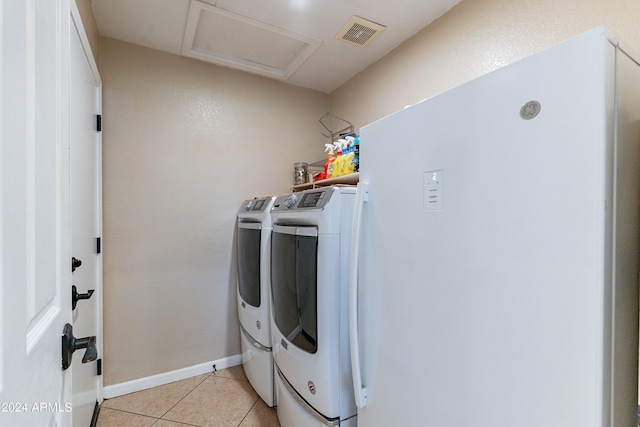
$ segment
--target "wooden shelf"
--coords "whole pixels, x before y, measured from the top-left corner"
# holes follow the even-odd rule
[[[302,191],[309,189],[328,186],[337,185],[356,185],[359,181],[359,172],[328,179],[316,181],[309,183],[301,184],[293,186],[293,192],[297,192]]]

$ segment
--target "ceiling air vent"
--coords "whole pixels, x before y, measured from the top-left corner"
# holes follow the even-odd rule
[[[335,37],[338,40],[361,47],[365,47],[373,41],[387,27],[356,16],[352,16],[350,20],[345,25]]]

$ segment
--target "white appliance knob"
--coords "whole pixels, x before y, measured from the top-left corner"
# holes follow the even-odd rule
[[[247,203],[245,205],[245,210],[249,211],[253,207],[254,203],[253,201],[247,201]]]
[[[295,194],[291,194],[284,200],[284,204],[287,209],[288,209],[294,206],[297,201],[297,197]]]

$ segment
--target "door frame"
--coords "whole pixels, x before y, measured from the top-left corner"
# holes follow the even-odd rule
[[[102,83],[98,68],[94,58],[88,38],[82,22],[81,16],[75,1],[71,0],[70,5],[70,31],[69,36],[73,37],[72,31],[76,31],[82,46],[85,58],[90,69],[95,85],[97,106],[96,106],[97,114],[102,114]],[[103,260],[102,249],[97,261],[96,288],[92,298],[96,298],[97,312],[97,318],[96,344],[100,360],[104,357],[103,334]],[[98,145],[95,165],[96,177],[96,220],[97,228],[95,237],[100,237],[102,245],[102,133],[98,130],[96,144]],[[104,397],[103,375],[98,375],[97,400],[100,404]],[[71,231],[74,224],[70,224],[69,231],[69,242],[71,242]],[[69,82],[69,94],[72,89],[73,82]],[[70,243],[68,260],[72,258]],[[71,185],[69,181],[69,197],[71,197]],[[69,157],[69,175],[71,171],[71,163]],[[69,209],[69,219],[72,213]]]

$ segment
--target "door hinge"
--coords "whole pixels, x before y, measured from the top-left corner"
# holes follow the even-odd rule
[[[96,364],[97,370],[97,375],[100,376],[102,375],[102,360],[101,358],[97,360],[97,366]]]
[[[101,132],[102,130],[102,118],[101,114],[97,114],[99,115],[96,115],[97,120],[96,123],[96,128],[98,132]]]
[[[102,238],[98,237],[96,239],[96,253],[99,254],[101,253],[101,239]]]

